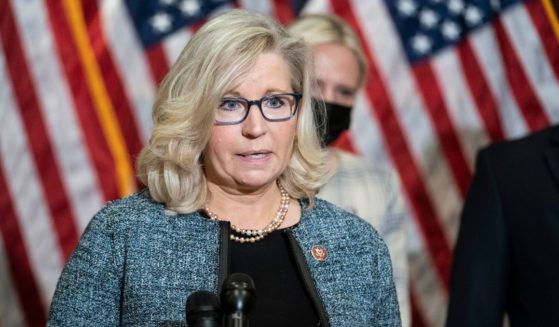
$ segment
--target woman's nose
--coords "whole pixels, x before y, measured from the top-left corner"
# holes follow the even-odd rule
[[[254,138],[258,137],[265,134],[267,126],[267,122],[263,116],[261,111],[257,104],[252,104],[249,110],[247,117],[243,122],[242,129],[243,135],[247,137]]]

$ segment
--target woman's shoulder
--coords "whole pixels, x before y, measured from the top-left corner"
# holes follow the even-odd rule
[[[344,238],[348,237],[352,238],[367,239],[376,242],[383,242],[376,229],[370,224],[356,215],[332,203],[322,199],[316,198],[314,204],[313,208],[303,213],[302,222],[312,230],[319,232],[330,237],[337,237]]]
[[[385,187],[392,188],[398,184],[398,176],[395,170],[388,166],[384,165],[374,164],[362,157],[354,154],[343,151],[337,151],[337,155],[339,159],[337,168],[334,177],[353,180],[358,179],[363,182],[380,187]]]
[[[126,197],[110,201],[103,206],[97,214],[101,216],[110,215],[126,216],[133,217],[143,213],[154,213],[159,212],[164,209],[164,204],[155,201],[150,195],[148,190],[144,189]]]

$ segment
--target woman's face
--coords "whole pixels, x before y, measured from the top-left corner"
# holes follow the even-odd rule
[[[314,61],[315,74],[317,79],[319,90],[316,90],[313,96],[324,101],[351,107],[355,100],[356,93],[359,87],[359,67],[357,59],[351,50],[344,46],[336,43],[313,44],[312,49]]]
[[[297,116],[287,121],[279,122],[270,122],[264,119],[257,105],[252,105],[245,121],[235,125],[213,125],[209,142],[204,152],[204,159],[205,171],[208,183],[222,187],[248,191],[258,189],[273,183],[282,174],[290,159],[296,132]],[[256,64],[238,87],[228,92],[224,96],[242,97],[248,100],[256,100],[270,94],[287,93],[293,93],[290,81],[290,73],[288,65],[282,57],[274,53],[266,53],[259,56]]]

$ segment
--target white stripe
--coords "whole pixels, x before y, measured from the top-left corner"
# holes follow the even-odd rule
[[[473,171],[475,159],[478,149],[490,141],[480,117],[475,103],[472,98],[476,95],[472,95],[464,76],[461,64],[456,52],[453,48],[448,48],[437,55],[433,62],[432,66],[439,84],[447,108],[455,131],[458,137],[461,147],[464,151],[469,169]]]
[[[19,305],[20,301],[18,300],[19,296],[13,286],[10,276],[10,272],[8,269],[8,264],[5,252],[4,243],[0,234],[0,326],[23,326],[25,324],[21,309]],[[2,163],[0,160],[0,171],[2,168]]]
[[[505,135],[508,138],[515,138],[526,134],[528,130],[526,123],[522,117],[511,90],[505,71],[499,46],[492,27],[488,26],[480,29],[470,36],[469,41],[481,67],[492,93],[495,97],[502,122]]]
[[[309,0],[305,5],[305,6],[302,11],[302,14],[321,13],[331,13],[332,11],[329,0]]]
[[[270,2],[273,0],[240,0],[239,3],[239,7],[247,9],[258,12],[275,17],[275,11],[272,3]]]
[[[386,150],[384,137],[376,119],[371,112],[372,105],[361,90],[357,95],[352,114],[351,127],[352,138],[360,153],[376,167],[383,169],[389,166],[392,170],[392,160]]]
[[[367,2],[353,1],[354,12],[361,23],[361,28],[371,50],[378,61],[378,67],[390,97],[393,101],[395,113],[399,118],[405,137],[421,175],[423,182],[432,201],[436,215],[441,219],[440,223],[448,241],[452,241],[456,232],[455,228],[456,224],[451,222],[458,219],[458,215],[462,204],[462,199],[450,171],[431,122],[416,89],[414,79],[410,72],[407,62],[388,12],[382,2]]]
[[[55,51],[56,47],[46,15],[46,9],[41,1],[28,2],[14,1],[14,13],[20,29],[23,47],[27,54],[30,71],[35,87],[49,137],[52,142],[56,158],[67,194],[70,198],[72,212],[76,215],[79,232],[83,230],[93,215],[102,205],[102,198],[97,181],[97,177],[86,149],[85,140],[79,128],[80,124],[74,110],[68,85],[63,77],[63,71]]]
[[[162,43],[167,60],[171,67],[174,63],[192,36],[192,32],[190,28],[185,28],[180,30],[165,38],[165,39]]]
[[[545,51],[538,33],[535,29],[534,25],[524,5],[517,5],[501,16],[504,27],[510,40],[518,55],[531,86],[545,110],[549,119],[553,122],[559,121],[559,102],[557,101],[559,93],[559,85]]]
[[[152,121],[151,117],[152,107],[155,97],[155,87],[150,73],[148,69],[149,65],[144,55],[144,50],[136,33],[124,1],[116,0],[98,0],[100,5],[101,20],[111,55],[115,61],[116,66],[122,79],[127,96],[130,100],[139,131],[145,143],[151,134]]]
[[[444,326],[448,301],[448,297],[446,293],[445,288],[434,269],[435,266],[430,256],[428,256],[429,250],[422,241],[417,241],[413,242],[410,236],[408,244],[410,244],[409,255],[410,276],[412,291],[415,296],[418,309],[424,318],[427,326]],[[416,223],[410,224],[410,235],[420,235],[421,233]]]
[[[33,159],[29,151],[27,137],[16,104],[15,104],[11,87],[5,80],[0,80],[0,107],[11,108],[4,112],[0,120],[0,156],[7,179],[7,185],[13,200],[13,204],[19,223],[32,270],[37,281],[43,303],[48,304],[53,294],[56,282],[62,269],[63,261],[55,240],[55,232],[45,203],[46,198],[43,194]],[[8,76],[5,67],[4,52],[0,56],[0,76]]]

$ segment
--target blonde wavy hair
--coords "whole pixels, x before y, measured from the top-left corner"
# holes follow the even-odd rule
[[[334,15],[324,14],[310,14],[302,16],[287,27],[287,31],[294,36],[302,38],[310,45],[329,43],[337,43],[347,48],[352,51],[359,65],[359,86],[363,85],[365,81],[368,68],[367,60],[362,48],[359,40],[353,29],[344,21],[340,18]]]
[[[215,111],[221,98],[242,82],[243,78],[252,68],[261,54],[271,52],[279,54],[288,63],[293,91],[302,94],[298,113],[297,130],[292,155],[287,167],[280,177],[280,182],[293,198],[309,198],[309,207],[313,206],[314,196],[328,178],[328,170],[325,164],[325,152],[321,148],[310,99],[312,78],[310,52],[306,43],[298,38],[291,37],[278,23],[263,15],[243,10],[231,10],[208,21],[190,40],[164,79],[158,91],[153,108],[153,128],[150,140],[142,150],[137,161],[137,176],[147,186],[153,199],[165,204],[168,210],[180,213],[187,213],[203,208],[209,195],[202,162],[202,154],[208,143],[214,121]]]

